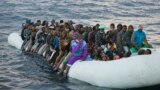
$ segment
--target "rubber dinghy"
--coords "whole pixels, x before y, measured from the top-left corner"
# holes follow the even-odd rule
[[[79,61],[74,64],[70,69],[69,73],[69,77],[70,77],[89,83],[93,85],[104,87],[117,88],[123,88],[121,89],[128,88],[132,88],[148,86],[159,84],[160,84],[160,50],[158,49],[154,50],[152,50],[152,54],[150,55],[133,56],[128,58],[123,58],[118,60],[108,61],[109,62],[103,61]],[[23,41],[21,38],[19,33],[11,33],[8,38],[8,43],[18,49],[20,49],[22,45]]]
[[[118,59],[120,60],[107,61],[109,62],[101,61],[79,61],[74,64],[71,68],[69,72],[69,76],[76,79],[89,83],[93,85],[104,87],[117,88],[124,89],[128,88],[132,88],[148,86],[160,84],[160,50],[156,50],[156,51],[153,50],[151,55],[131,56],[133,57]]]
[[[21,49],[21,47],[23,43],[23,41],[20,35],[21,34],[14,32],[16,33],[11,33],[8,37],[8,43],[12,46],[18,48],[16,49]]]

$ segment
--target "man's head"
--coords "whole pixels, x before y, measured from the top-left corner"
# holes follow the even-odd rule
[[[125,25],[123,25],[122,30],[125,31],[127,30],[127,26]]]
[[[119,31],[122,30],[122,24],[118,24],[117,27],[117,28]]]
[[[114,30],[115,26],[112,22],[110,25],[110,30]]]
[[[139,31],[142,31],[143,30],[143,26],[141,25],[139,25],[138,28]]]
[[[37,20],[37,26],[41,25],[41,20]]]
[[[133,25],[129,25],[128,28],[128,32],[131,32],[132,33],[134,29]]]

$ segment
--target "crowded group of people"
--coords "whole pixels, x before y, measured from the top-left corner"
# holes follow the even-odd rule
[[[132,55],[132,53],[138,52],[138,55],[144,55],[151,54],[151,50],[149,49],[141,49],[144,48],[151,48],[152,46],[148,43],[145,32],[143,30],[143,26],[139,25],[137,30],[135,32],[134,30],[134,26],[132,25],[127,26],[127,25],[118,24],[116,27],[115,24],[111,23],[108,29],[103,25],[97,24],[93,26],[85,26],[81,24],[76,24],[72,21],[64,21],[62,20],[58,21],[52,20],[50,25],[48,21],[44,21],[38,20],[35,22],[30,21],[32,20],[26,20],[26,22],[22,25],[22,29],[21,36],[24,41],[24,42],[21,48],[23,52],[27,52],[36,53],[46,58],[48,62],[52,65],[54,71],[58,71],[57,74],[60,75],[62,74],[67,75],[68,72],[71,66],[78,60],[98,60],[103,61],[118,60],[123,57],[128,57]]]

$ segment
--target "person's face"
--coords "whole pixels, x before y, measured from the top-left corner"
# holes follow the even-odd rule
[[[132,33],[133,31],[133,27],[130,27],[129,26],[128,31]]]
[[[110,29],[113,30],[114,30],[114,28],[111,24]]]
[[[99,30],[99,26],[96,26],[95,31],[98,31]]]
[[[126,31],[127,29],[128,28],[124,26],[123,29],[123,31]]]
[[[123,29],[121,28],[123,27],[119,25],[117,28],[119,30]]]
[[[143,30],[143,26],[141,25],[140,24],[138,28],[140,32],[141,31]]]

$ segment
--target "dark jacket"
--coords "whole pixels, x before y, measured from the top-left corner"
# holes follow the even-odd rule
[[[122,37],[123,44],[124,46],[128,46],[130,49],[132,46],[131,39],[132,33],[127,31],[127,33],[126,31]]]
[[[105,38],[104,40],[105,34],[105,32],[103,31],[98,31],[96,35],[95,36],[95,44],[98,46],[104,45],[105,43]]]

